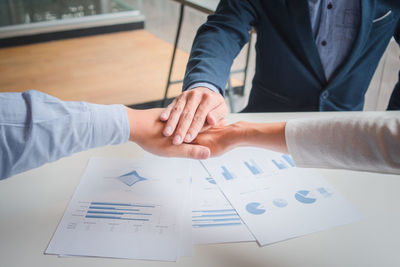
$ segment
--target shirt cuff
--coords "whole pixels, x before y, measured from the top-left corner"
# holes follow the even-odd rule
[[[222,94],[220,90],[217,87],[210,83],[206,82],[197,82],[189,86],[186,90],[191,90],[198,87],[205,87],[217,93],[218,93]]]
[[[285,137],[288,150],[291,155],[296,166],[301,167],[313,167],[313,164],[308,161],[310,161],[309,156],[308,150],[315,149],[315,147],[309,142],[314,139],[309,137],[313,135],[308,131],[308,127],[304,127],[305,121],[301,119],[299,120],[292,120],[287,122],[285,128]]]
[[[124,143],[129,141],[130,129],[128,117],[127,112],[125,106],[121,105],[104,105],[94,104],[88,103],[88,107],[90,111],[92,125],[93,135],[91,147],[96,147],[108,145],[114,145]]]

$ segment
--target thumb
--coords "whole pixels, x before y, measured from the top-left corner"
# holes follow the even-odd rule
[[[184,143],[174,148],[175,152],[174,151],[174,156],[183,157],[194,159],[205,159],[209,158],[211,153],[209,148],[204,146],[191,144],[186,144]]]

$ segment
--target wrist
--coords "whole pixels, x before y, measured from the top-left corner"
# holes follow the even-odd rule
[[[138,127],[141,127],[137,124],[140,124],[138,120],[140,119],[140,114],[138,114],[139,110],[137,110],[126,107],[128,116],[129,126],[130,131],[129,140],[135,142],[137,142],[138,137],[137,135],[139,131],[138,132]]]
[[[252,142],[249,141],[249,138],[252,138],[255,134],[254,127],[251,123],[244,121],[239,121],[228,126],[232,129],[230,129],[230,137],[228,141],[230,145],[237,147],[238,146],[250,146]]]
[[[268,123],[253,123],[241,121],[234,124],[236,128],[233,140],[235,142],[240,146],[255,146],[273,150],[285,153],[288,153],[285,136],[285,132],[286,122]]]

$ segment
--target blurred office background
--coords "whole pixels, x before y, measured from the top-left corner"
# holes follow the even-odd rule
[[[104,104],[119,103],[144,107],[160,105],[164,97],[171,60],[180,14],[180,1],[165,0],[0,0],[0,91],[24,91],[30,89],[40,90],[65,100],[87,101]],[[171,80],[167,97],[171,99],[180,94],[185,68],[193,39],[198,28],[206,20],[208,13],[216,7],[218,0],[190,0],[185,8]],[[400,49],[393,39],[379,65],[366,95],[365,110],[384,110],[397,79],[400,66]],[[246,104],[254,69],[254,46],[257,33],[253,33],[250,49],[246,45],[232,67],[233,73],[230,80],[231,94],[226,98],[233,112],[237,112]],[[247,65],[247,72],[242,72]]]

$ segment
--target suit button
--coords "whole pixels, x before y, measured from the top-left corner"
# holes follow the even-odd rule
[[[321,96],[322,99],[327,99],[329,95],[329,93],[330,92],[326,91],[322,93]]]

